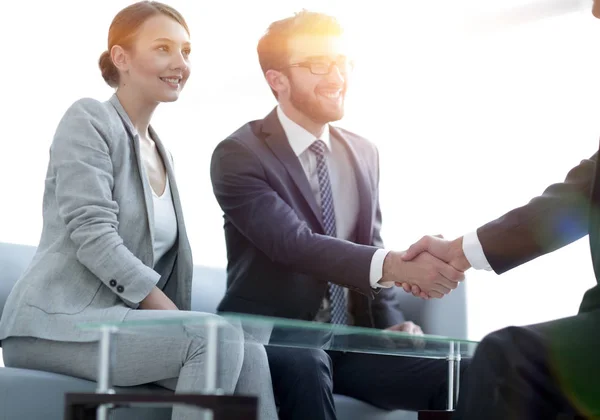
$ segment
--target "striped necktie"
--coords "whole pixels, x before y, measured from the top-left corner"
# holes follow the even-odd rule
[[[326,144],[321,140],[317,140],[308,148],[317,156],[317,170],[320,190],[322,217],[326,235],[336,237],[336,224],[333,199],[331,186],[325,153],[326,151]],[[345,293],[343,287],[329,282],[329,298],[331,306],[331,323],[336,324],[347,324],[347,307]]]

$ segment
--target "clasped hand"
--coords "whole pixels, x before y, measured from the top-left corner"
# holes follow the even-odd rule
[[[460,282],[464,280],[464,271],[471,267],[462,250],[462,237],[452,241],[445,240],[440,234],[436,236],[425,236],[404,252],[389,252],[384,262],[383,277],[382,282],[392,282],[401,287],[407,292],[424,299],[435,298],[441,298],[457,288]]]

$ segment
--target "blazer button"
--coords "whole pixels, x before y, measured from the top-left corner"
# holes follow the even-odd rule
[[[109,282],[109,284],[111,287],[115,287],[117,284],[117,283],[115,279],[111,279]]]
[[[124,291],[124,287],[121,285],[120,284],[117,288],[117,292],[119,293],[123,293]]]

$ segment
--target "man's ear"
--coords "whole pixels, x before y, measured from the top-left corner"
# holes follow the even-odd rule
[[[265,77],[268,83],[272,90],[273,90],[279,94],[289,89],[289,80],[286,75],[281,72],[276,70],[270,69],[265,73]]]

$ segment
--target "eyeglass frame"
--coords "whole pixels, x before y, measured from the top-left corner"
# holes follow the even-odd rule
[[[328,69],[326,73],[317,73],[313,71],[312,65],[321,65],[326,63],[320,62],[308,61],[304,61],[290,64],[279,69],[280,71],[289,68],[307,68],[314,75],[319,75],[323,76],[331,74],[333,67],[335,65],[342,74],[348,74],[354,70],[354,60],[348,60],[343,63],[341,63],[336,60],[330,61]],[[347,70],[342,70],[339,66],[343,64],[349,69]]]

